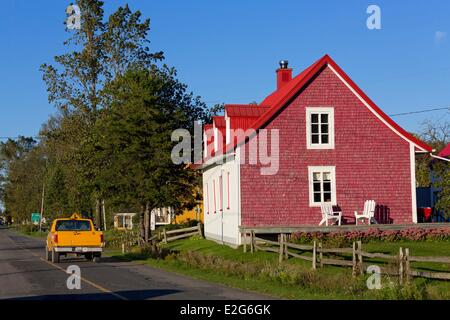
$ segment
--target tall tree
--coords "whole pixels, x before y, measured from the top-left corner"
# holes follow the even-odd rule
[[[16,221],[23,221],[29,219],[29,215],[33,212],[39,212],[41,203],[41,194],[44,182],[45,160],[41,145],[39,145],[31,138],[20,137],[17,141],[10,140],[0,145],[0,153],[2,157],[3,167],[5,168],[2,187],[3,188],[2,197],[2,201],[7,211],[10,212]]]
[[[84,160],[92,168],[102,168],[96,175],[95,183],[109,196],[125,203],[132,203],[140,208],[143,238],[148,240],[149,234],[148,227],[145,221],[149,221],[149,213],[153,208],[170,206],[180,210],[186,198],[193,198],[192,187],[194,180],[194,173],[181,164],[173,164],[171,154],[174,144],[171,140],[172,133],[175,129],[186,128],[193,129],[193,120],[204,116],[205,106],[199,99],[186,91],[186,86],[176,79],[174,70],[165,68],[159,69],[130,68],[123,76],[119,77],[108,86],[107,91],[113,101],[110,107],[104,110],[95,127],[92,141],[83,145],[86,151]]]
[[[55,57],[55,65],[44,64],[40,67],[47,87],[49,101],[57,107],[59,114],[51,119],[41,132],[55,157],[50,162],[61,168],[66,179],[70,185],[68,197],[70,203],[77,202],[78,210],[85,210],[94,202],[99,204],[102,196],[101,191],[96,185],[91,183],[92,179],[85,179],[87,173],[96,174],[84,162],[80,162],[79,147],[83,142],[91,139],[91,130],[98,118],[100,110],[108,106],[110,102],[104,92],[105,86],[131,66],[149,67],[163,59],[162,52],[150,53],[148,35],[150,28],[150,23],[149,19],[142,21],[140,11],[132,12],[127,4],[120,8],[105,20],[102,0],[78,0],[77,4],[81,11],[81,28],[74,31],[65,43],[72,51]],[[96,219],[101,217],[98,205]]]

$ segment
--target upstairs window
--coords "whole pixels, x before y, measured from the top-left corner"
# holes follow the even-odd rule
[[[334,109],[327,107],[310,107],[306,109],[307,137],[307,149],[334,149]]]

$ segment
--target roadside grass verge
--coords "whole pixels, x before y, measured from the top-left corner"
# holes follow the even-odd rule
[[[122,255],[120,251],[110,251],[109,255],[125,261],[137,261],[155,267],[191,277],[268,295],[279,298],[292,299],[450,299],[450,282],[436,281],[416,278],[409,285],[399,286],[395,277],[382,276],[383,289],[379,290],[368,290],[366,283],[368,275],[364,275],[353,278],[351,274],[351,268],[329,266],[313,271],[309,262],[298,259],[290,259],[279,264],[277,254],[267,252],[243,253],[242,248],[235,249],[207,240],[194,237],[189,239],[181,240],[162,246],[160,251],[156,253],[148,249],[135,248],[129,253]],[[364,250],[396,254],[400,246],[409,248],[414,255],[450,255],[449,248],[443,249],[443,243],[428,243],[424,244],[415,242],[393,243],[382,242],[378,243],[365,244]]]
[[[19,234],[32,237],[35,238],[42,239],[46,239],[48,233],[47,232],[43,232],[37,231],[27,226],[20,226],[16,225],[9,228],[9,230],[11,230]]]

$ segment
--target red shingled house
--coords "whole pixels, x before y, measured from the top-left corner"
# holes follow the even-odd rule
[[[354,211],[362,211],[365,200],[375,200],[377,205],[375,218],[381,223],[405,224],[417,222],[415,167],[415,154],[419,152],[432,153],[432,148],[405,131],[374,104],[329,56],[325,55],[294,78],[286,62],[281,62],[277,74],[277,89],[259,104],[241,105],[226,105],[224,117],[213,117],[213,124],[204,126],[205,153],[204,162],[196,167],[203,169],[203,189],[205,213],[205,233],[208,238],[236,245],[241,243],[240,227],[318,225],[321,220],[320,203],[329,202],[343,210],[343,223],[354,223]],[[261,169],[268,166],[267,162],[251,163],[250,158],[258,152],[250,146],[253,140],[262,138],[264,128],[269,136],[278,136],[278,148],[270,149],[275,142],[269,138],[267,149],[272,151],[273,160],[277,169],[275,173],[263,175]],[[236,138],[232,132],[237,129],[254,131],[254,133]]]

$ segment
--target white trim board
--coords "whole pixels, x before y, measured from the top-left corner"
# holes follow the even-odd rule
[[[413,223],[417,223],[418,222],[417,211],[416,188],[416,174],[415,169],[416,171],[415,164],[415,148],[413,143],[410,143],[410,164],[411,184],[411,198],[412,204],[411,202],[412,208],[411,206],[412,212],[412,219]]]

